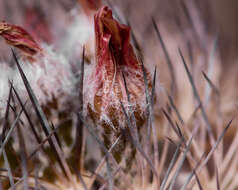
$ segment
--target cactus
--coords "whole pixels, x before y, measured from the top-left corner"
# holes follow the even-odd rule
[[[54,34],[54,27],[67,26],[56,32],[50,45],[36,39],[20,24],[11,24],[5,21],[0,23],[0,35],[6,43],[0,49],[11,47],[11,59],[0,62],[0,129],[1,134],[0,157],[0,189],[45,189],[49,190],[90,189],[134,189],[138,190],[193,189],[237,189],[237,140],[235,95],[237,67],[233,64],[232,71],[227,68],[223,71],[219,51],[219,36],[202,29],[204,25],[195,4],[184,1],[180,2],[178,12],[179,17],[173,18],[176,24],[172,31],[167,27],[171,17],[162,21],[157,18],[157,12],[150,21],[141,20],[141,13],[136,19],[127,12],[123,15],[123,10],[129,10],[131,2],[107,2],[108,6],[104,6],[102,1],[79,0],[76,4],[81,8],[69,16],[68,10],[74,7],[72,1],[58,1],[51,13],[60,12],[58,21],[48,22],[45,32],[50,31]],[[70,23],[77,23],[80,32],[78,38],[73,38],[73,43],[66,43],[77,27],[70,27]],[[152,8],[155,4],[139,2],[134,7]],[[29,4],[23,3],[18,8],[19,15],[28,9]],[[136,24],[138,18],[143,25],[139,28]],[[72,22],[73,17],[81,17]],[[147,28],[141,32],[142,26]],[[70,45],[62,48],[62,44]],[[82,37],[85,31],[90,31]]]

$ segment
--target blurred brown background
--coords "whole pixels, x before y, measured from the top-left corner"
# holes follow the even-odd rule
[[[197,1],[195,0],[187,1],[189,0],[170,0],[166,1],[162,0],[131,0],[127,1],[119,0],[107,0],[103,2],[106,4],[109,2],[131,21],[131,24],[136,26],[136,30],[138,31],[151,33],[151,26],[150,17],[152,16],[159,20],[160,23],[164,23],[171,31],[176,29],[175,22],[182,24],[182,30],[184,31],[192,27],[205,32],[213,33],[218,32],[220,41],[220,47],[222,55],[225,58],[226,62],[231,62],[228,58],[236,56],[236,51],[238,40],[238,29],[237,25],[238,11],[238,2],[235,0],[212,0],[208,1],[202,0]],[[78,5],[78,0],[53,0],[49,1],[45,0],[40,1],[34,0],[21,0],[23,1],[13,0],[8,1],[2,0],[0,2],[0,19],[20,25],[24,25],[27,14],[27,9],[31,8],[38,11],[37,15],[39,15],[49,23],[54,36],[58,31],[64,30],[62,23],[69,12]],[[192,16],[191,20],[194,26],[189,25],[189,19],[186,20],[187,13],[184,9],[183,3],[185,4],[189,15]],[[201,23],[196,23],[199,19]]]

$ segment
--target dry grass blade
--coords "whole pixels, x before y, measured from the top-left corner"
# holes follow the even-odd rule
[[[104,164],[106,159],[106,157],[104,156],[97,167],[94,173],[98,173],[100,171]],[[122,135],[120,135],[115,141],[109,149],[108,152],[112,153],[111,152],[115,146],[119,141]],[[96,175],[94,175],[91,177],[91,181],[89,183],[89,189],[91,189],[91,187],[93,184],[96,178]]]
[[[165,163],[167,160],[168,153],[169,149],[169,141],[165,141],[164,143],[162,152],[160,158],[159,166],[158,171],[159,175],[161,175],[161,174],[165,169]],[[169,131],[168,123],[166,123],[164,128],[164,132],[163,132],[165,136],[168,135]]]
[[[136,37],[133,30],[132,29],[131,25],[128,19],[126,18],[127,25],[131,28],[131,32],[132,42],[137,51],[138,53],[139,51],[139,55],[142,60],[143,60],[143,57],[142,50]]]
[[[157,69],[155,66],[153,77],[152,89],[151,94],[151,102],[153,108],[154,103],[155,91],[156,77],[157,73]]]
[[[107,170],[108,180],[109,186],[109,190],[113,190],[114,189],[113,178],[112,173],[112,169],[109,162],[109,158],[110,157],[106,156],[106,160]]]
[[[10,86],[8,100],[7,101],[7,105],[5,113],[3,126],[2,135],[1,134],[2,138],[2,142],[5,138],[5,135],[7,128],[8,115],[9,115],[10,102],[12,95],[12,83]]]
[[[82,113],[77,113],[79,118],[82,120],[84,128],[85,126],[87,130],[94,139],[100,146],[102,150],[105,154],[106,158],[108,156],[112,161],[113,163],[116,167],[118,171],[121,169],[120,166],[119,167],[115,159],[111,153],[111,152],[108,151],[106,147],[105,147],[103,143],[100,139],[96,134],[96,133],[91,125],[87,123],[86,122],[81,114]],[[126,180],[126,177],[125,176],[121,176],[124,178],[120,180]],[[125,174],[122,171],[123,175]]]
[[[180,2],[182,6],[184,13],[189,22],[189,23],[192,27],[192,30],[193,28],[195,35],[196,33],[196,32],[195,28],[193,24],[193,22],[188,10],[186,5],[183,0],[180,0]]]
[[[229,189],[228,186],[232,186],[231,183],[235,184],[234,183],[235,180],[237,183],[237,176],[236,178],[237,173],[237,169],[238,161],[237,157],[238,157],[237,153],[235,151],[235,154],[233,158],[229,164],[229,165],[226,169],[225,173],[221,174],[221,172],[220,173],[221,177],[222,176],[221,180],[222,178],[221,185],[221,189]],[[220,172],[222,167],[219,167],[219,170]]]
[[[14,189],[12,190],[16,190],[14,186],[14,181],[13,177],[9,163],[6,152],[5,153],[5,148],[3,148],[3,154],[5,167],[7,168],[8,174],[9,179],[11,187]]]
[[[123,23],[123,21],[116,10],[113,5],[110,1],[111,0],[104,0],[112,10],[112,11],[114,15],[120,23]]]
[[[12,112],[15,113],[16,113],[16,109],[14,104],[14,106],[11,105],[9,106]],[[22,119],[20,118],[18,122],[20,124],[24,126],[24,123]],[[27,102],[27,101],[26,100],[26,102]],[[16,116],[16,115],[15,114],[15,116]]]
[[[78,168],[75,168],[76,172],[77,175],[80,181],[81,182],[84,189],[84,190],[88,190],[87,186],[79,170],[76,169]]]
[[[212,129],[208,119],[207,115],[203,106],[199,95],[197,90],[192,76],[189,70],[182,53],[179,47],[178,52],[179,50],[179,54],[182,60],[182,62],[186,71],[188,78],[192,87],[193,92],[194,96],[197,100],[199,105],[200,105],[200,108],[202,112],[202,115],[207,126],[207,129],[209,134],[212,138],[213,139],[214,139],[213,132],[212,134]]]
[[[145,159],[146,161],[149,165],[152,171],[157,178],[158,178],[158,175],[156,170],[152,162],[146,154],[142,148],[139,142],[133,139],[133,137],[129,134],[125,132],[124,134],[125,134],[129,141],[133,144]],[[127,114],[123,104],[121,103],[123,102],[120,102],[125,116],[126,117],[126,121],[127,121],[130,132],[131,133],[133,132],[131,128],[131,123],[129,118]],[[124,131],[124,129],[120,129],[123,131]]]
[[[43,145],[51,139],[51,138],[62,125],[60,125],[55,128],[54,129],[43,141],[39,143],[37,147],[36,147],[34,151],[32,151],[32,153],[28,156],[27,160],[29,161],[42,147],[43,149]]]
[[[19,102],[21,107],[22,107],[24,113],[29,123],[31,129],[38,143],[42,142],[41,141],[41,140],[37,133],[33,123],[32,122],[29,115],[26,110],[24,104],[23,106],[23,102],[22,102],[18,93],[14,87],[13,85],[12,87],[18,101]]]
[[[149,93],[149,90],[147,76],[143,61],[141,59],[141,65],[143,73],[144,83],[145,87],[146,99],[146,103],[148,103],[147,110],[148,114],[147,137],[148,138],[147,141],[148,141],[147,144],[149,145],[150,131],[151,129],[153,133],[153,137],[154,155],[154,165],[156,166],[152,167],[157,169],[159,165],[158,162],[158,154],[159,156],[158,149],[158,141],[154,124],[154,117],[153,112],[152,99]],[[156,178],[157,176],[156,181],[159,183],[158,179],[159,180],[157,172],[155,174]],[[152,87],[152,91],[153,93],[153,88],[155,88],[155,81],[152,82],[154,82],[154,86]],[[156,75],[156,72],[155,73]],[[155,78],[155,75],[154,76]]]
[[[81,167],[80,165],[82,164],[81,162],[81,158],[83,142],[83,124],[79,117],[78,119],[77,117],[76,134],[76,136],[73,148],[74,154],[77,155],[75,158],[76,163],[79,163],[75,166],[79,171]],[[85,46],[83,46],[83,50],[82,59],[80,67],[81,67],[80,70],[79,82],[80,80],[79,89],[79,107],[78,112],[80,112],[80,114],[83,110],[83,88],[84,72],[85,54]]]
[[[168,66],[170,73],[172,82],[171,85],[170,89],[173,96],[175,95],[177,86],[176,81],[176,77],[175,72],[173,67],[172,62],[167,49],[161,35],[157,25],[153,17],[152,18],[152,23],[155,30],[163,51],[166,59],[166,62]]]
[[[184,139],[184,135],[183,135],[181,130],[177,122],[175,122],[176,127],[180,138],[183,139]]]
[[[12,49],[12,53],[18,69],[19,71],[25,86],[31,101],[37,116],[44,131],[46,136],[48,136],[51,131],[51,129],[46,117],[30,85],[19,63],[14,51]],[[56,155],[56,157],[60,166],[66,177],[70,180],[72,179],[72,175],[64,157],[63,152],[61,151],[59,146],[55,138],[51,138],[53,139],[49,139],[50,144],[52,148]]]
[[[199,43],[199,44],[202,48],[203,51],[205,51],[206,47],[205,49],[205,44],[204,40],[201,39],[198,32],[197,31],[191,16],[187,7],[184,1],[185,0],[180,0],[181,5],[185,15],[187,19],[189,24],[190,24],[193,31],[194,37],[197,43]]]
[[[236,155],[235,157],[237,151],[238,145],[237,140],[238,142],[238,132],[236,132],[235,136],[232,141],[232,142],[229,147],[229,148],[226,153],[223,160],[222,165],[218,168],[220,169],[220,173],[223,174],[227,169],[232,161],[233,158],[236,157]]]
[[[26,161],[27,154],[26,147],[23,135],[21,130],[20,123],[17,123],[17,132],[20,148],[21,167],[22,171],[23,179],[23,188],[24,190],[28,190],[29,189],[28,182],[28,177],[27,160]],[[17,117],[16,110],[15,100],[13,96],[12,100],[13,102],[13,109],[15,117],[15,118]],[[24,108],[24,105],[23,106]],[[23,108],[22,109],[23,111]]]
[[[151,122],[153,134],[153,138],[154,152],[154,158],[155,168],[158,169],[159,167],[159,152],[158,143],[158,139],[156,134],[157,134],[155,129],[154,122],[153,109],[155,93],[156,77],[157,71],[156,66],[154,70],[154,71],[152,87],[151,92],[150,106],[151,108]]]
[[[218,96],[219,98],[219,92],[217,88],[215,86],[211,81],[209,78],[212,78],[212,76],[214,73],[215,54],[217,46],[217,37],[216,37],[213,43],[213,46],[211,52],[209,56],[208,67],[207,71],[208,75],[206,75],[203,71],[203,76],[204,76],[208,83],[205,86],[205,98],[204,103],[205,101],[205,108],[207,104],[208,104],[211,97],[211,89],[213,89]]]
[[[131,106],[129,106],[129,109],[130,115],[132,119],[132,126],[131,124],[133,131],[131,134],[132,135],[136,136],[135,137],[136,141],[139,141],[138,131],[136,125],[136,120],[133,112]],[[130,96],[127,86],[126,80],[124,74],[125,73],[122,73],[124,84],[126,91],[128,101],[129,105],[131,104],[130,100]]]
[[[179,138],[180,139],[181,139],[186,148],[185,138],[184,140],[184,138],[179,128],[180,127],[175,126],[171,118],[167,112],[163,109],[162,110],[162,111],[164,114],[170,125],[171,126],[175,133]]]
[[[218,138],[216,142],[213,146],[211,150],[209,152],[207,156],[200,166],[198,170],[201,170],[202,167],[205,166],[208,161],[216,149],[220,142],[223,138],[226,132],[229,128],[230,127],[233,120],[233,118],[227,125],[224,129],[221,134]]]
[[[105,184],[101,186],[101,188],[98,189],[98,190],[102,188],[102,187],[105,188],[102,186],[106,186],[104,185],[108,183],[108,182],[104,177],[97,173],[93,172],[92,173],[95,177],[96,175],[96,178],[100,184],[100,185],[103,184]],[[89,175],[88,177],[90,177]],[[93,189],[92,187],[91,189]]]
[[[199,160],[196,165],[191,172],[189,176],[185,181],[185,182],[182,187],[181,190],[185,190],[191,179],[192,179],[193,175],[195,175],[195,173],[201,162],[204,158],[205,157],[205,153],[204,153]]]
[[[35,178],[35,189],[38,190],[39,188],[39,182],[38,177],[39,179],[39,172],[37,167],[35,170],[34,180]]]
[[[140,60],[141,64],[141,67],[143,72],[143,76],[145,88],[146,99],[146,103],[149,104],[149,109],[151,110],[149,110],[151,113],[149,114],[152,114],[152,110],[151,105],[151,99],[150,97],[148,84],[147,75],[144,64],[142,60]]]
[[[174,143],[174,139],[173,141],[170,137],[165,136],[165,140],[166,139],[172,144],[177,147],[177,143],[175,141]]]
[[[54,136],[61,150],[64,150],[62,148],[62,144],[58,135],[56,131],[54,132]],[[55,129],[54,124],[51,122],[52,131],[56,130]]]
[[[186,44],[187,46],[187,48],[189,59],[192,65],[194,62],[194,57],[193,53],[194,55],[193,51],[193,47],[190,40],[188,40]]]
[[[173,190],[176,180],[178,176],[179,175],[182,168],[184,162],[187,156],[187,154],[189,151],[193,138],[196,133],[198,129],[197,126],[193,131],[192,135],[189,140],[188,145],[187,145],[182,157],[182,158],[179,164],[173,177],[171,181],[171,183],[169,189],[169,190]]]
[[[100,146],[102,150],[105,154],[105,155],[110,157],[115,165],[117,166],[118,165],[114,157],[113,156],[107,149],[104,145],[103,143],[97,135],[92,126],[87,123],[86,122],[81,114],[82,113],[77,113],[79,118],[82,120],[83,124],[86,128],[87,130],[90,134],[96,141]]]
[[[107,149],[96,134],[96,133],[92,127],[93,126],[89,126],[83,118],[84,117],[80,114],[82,113],[78,113],[78,116],[83,123],[85,127],[86,127],[88,131],[100,146],[102,150],[105,154],[108,154],[109,153]]]
[[[126,91],[128,102],[129,104],[130,102],[130,96],[127,86],[126,79],[124,73],[122,73],[123,79],[124,84]]]
[[[14,129],[17,125],[17,121],[18,122],[23,111],[23,109],[21,109],[21,110],[18,114],[16,118],[10,128],[10,129],[7,134],[6,137],[1,145],[0,150],[0,155],[1,157],[4,148],[10,138],[11,135]]]
[[[213,145],[211,150],[209,152],[206,157],[202,162],[197,169],[197,172],[199,172],[207,163],[216,149],[220,142],[223,138],[226,132],[229,128],[233,120],[232,119],[224,129],[221,134],[218,138],[214,145]],[[195,174],[194,172],[192,173],[187,177],[189,178],[193,178],[191,177]]]
[[[201,108],[201,104],[198,104],[195,108],[190,117],[190,119],[193,119]]]
[[[171,106],[175,112],[175,113],[177,116],[181,124],[184,125],[184,122],[181,115],[176,106],[174,102],[172,97],[169,95],[168,94],[169,101]]]
[[[23,183],[21,182],[25,179],[23,177],[19,179],[14,185],[15,186],[10,187],[8,190],[16,190],[16,187],[21,183]]]
[[[24,190],[28,190],[29,189],[28,184],[28,174],[27,165],[27,161],[26,156],[27,158],[26,148],[22,132],[20,126],[18,126],[17,129],[19,141],[19,144],[21,148],[20,149],[21,165],[23,177],[24,186],[23,187]]]
[[[216,178],[217,190],[220,190],[220,185],[219,178],[218,169],[217,166],[215,171],[216,173]]]
[[[178,157],[180,151],[181,143],[179,143],[176,148],[176,149],[175,153],[174,153],[169,165],[169,166],[164,177],[160,187],[160,190],[164,190],[166,183],[171,172],[173,167],[174,167],[175,164]]]
[[[108,181],[104,182],[104,184],[97,190],[104,190],[106,186],[108,183]],[[119,168],[113,173],[113,177],[116,176],[116,175],[119,171],[120,168]],[[118,190],[118,188],[114,187],[115,190]]]
[[[206,80],[213,90],[218,97],[220,97],[220,93],[218,89],[209,78],[206,74],[205,72],[202,72],[203,75]]]
[[[211,145],[212,147],[215,143],[215,138],[213,133],[212,128],[208,119],[208,117],[206,113],[205,109],[203,105],[197,90],[192,76],[189,70],[182,53],[179,47],[178,52],[179,50],[179,54],[182,60],[182,62],[186,71],[188,78],[192,87],[193,93],[195,98],[200,106],[200,108],[202,115],[204,121],[207,127],[207,131],[209,139]],[[215,163],[217,163],[217,159],[215,155],[214,154],[214,159]]]
[[[199,190],[203,190],[201,183],[196,173],[197,172],[194,173],[198,186],[199,186]]]
[[[138,131],[136,125],[136,120],[131,106],[129,106],[129,115],[131,116],[128,116],[124,107],[121,102],[123,111],[126,117],[130,132],[129,139],[131,139],[133,145],[133,141],[135,141],[134,143],[138,145],[139,143],[139,138]],[[152,106],[147,107],[147,111],[149,118],[149,120],[147,128],[147,148],[147,155],[150,155],[150,147],[151,147],[149,143],[150,141],[150,137],[152,121],[153,120],[151,115],[149,111],[151,107]],[[147,104],[149,101],[151,106],[151,101],[148,91],[148,82],[146,78],[146,75],[143,63],[142,61],[142,65],[144,80],[146,95],[146,100]],[[130,105],[130,95],[127,86],[126,80],[124,74],[122,73],[123,78],[126,91],[127,95],[128,102]],[[155,168],[159,167],[158,166],[157,159],[158,161],[158,156],[156,157],[155,155]],[[143,158],[139,158],[139,160],[138,160],[142,166],[143,161],[142,160]],[[154,149],[155,149],[155,153],[158,149],[158,146],[156,145]],[[141,151],[143,151],[141,146]],[[136,145],[135,148],[137,148]],[[156,155],[158,154],[153,154]],[[143,157],[143,155],[141,156]]]

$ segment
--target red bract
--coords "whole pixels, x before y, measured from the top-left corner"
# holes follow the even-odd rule
[[[95,25],[96,47],[96,68],[95,77],[96,79],[95,84],[96,96],[100,93],[102,104],[101,109],[105,110],[108,106],[108,104],[116,103],[119,100],[126,103],[127,101],[127,97],[122,74],[124,74],[126,79],[129,92],[131,96],[131,103],[138,103],[143,100],[144,96],[144,83],[143,74],[141,66],[137,60],[136,56],[130,43],[130,29],[126,25],[120,24],[115,20],[113,19],[111,10],[104,6],[95,17]]]
[[[51,33],[49,25],[47,21],[42,14],[39,9],[35,8],[27,8],[25,12],[25,16],[24,25],[29,32],[31,32],[35,39],[49,43],[51,43],[53,40],[52,33]]]
[[[42,52],[42,50],[41,48],[31,36],[31,35],[22,28],[18,26],[4,22],[0,22],[0,36],[1,36],[5,39],[7,43],[21,50],[21,51],[26,58],[30,60],[34,59],[33,56],[40,52]]]
[[[146,105],[145,100],[145,88],[142,68],[136,57],[130,42],[130,28],[125,25],[119,23],[113,19],[111,10],[104,6],[94,17],[95,25],[96,47],[96,62],[95,69],[89,80],[88,88],[90,88],[87,96],[88,102],[88,107],[89,115],[99,128],[103,129],[102,134],[106,145],[110,145],[114,138],[121,133],[121,127],[127,130],[127,125],[123,111],[120,102],[122,102],[127,110],[129,105],[135,116],[138,130],[141,127],[146,119],[145,112]],[[128,103],[126,89],[124,83],[123,74],[124,74],[130,96],[130,103]],[[149,85],[149,89],[151,89],[151,78],[148,72],[147,77]]]

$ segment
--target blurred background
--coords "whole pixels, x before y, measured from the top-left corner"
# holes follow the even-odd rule
[[[219,46],[222,56],[228,63],[232,61],[227,61],[228,57],[236,56],[236,50],[238,38],[237,36],[238,28],[236,22],[238,6],[237,1],[233,0],[228,1],[224,0],[213,0],[209,1],[201,0],[197,1],[193,0],[190,1],[186,0],[170,0],[166,1],[160,0],[150,0],[146,1],[142,0],[132,0],[128,1],[114,0],[108,0],[101,3],[104,4],[112,4],[122,16],[130,21],[136,33],[153,33],[151,21],[152,16],[161,24],[166,25],[160,27],[162,31],[164,27],[172,33],[185,32],[190,29],[196,30],[197,35],[214,35],[215,33],[219,34]],[[37,34],[33,31],[37,31],[38,38],[48,43],[52,43],[54,39],[62,35],[67,28],[64,24],[69,21],[70,11],[77,8],[79,12],[83,10],[79,3],[82,5],[83,0],[54,0],[50,1],[24,0],[20,1],[16,0],[8,0],[10,1],[0,0],[0,19],[15,24],[20,25],[27,29],[30,33]],[[200,36],[199,40],[201,44],[206,40],[204,36]],[[180,29],[177,28],[179,24]]]
[[[208,1],[204,0],[103,0],[105,1],[87,0],[0,0],[0,21],[5,21],[22,27],[32,35],[37,42],[49,45],[54,51],[62,53],[65,59],[72,63],[72,67],[73,73],[77,73],[78,69],[74,64],[80,62],[83,48],[85,44],[86,52],[85,60],[88,65],[94,61],[94,43],[93,16],[100,6],[107,5],[112,9],[115,18],[121,22],[131,26],[131,41],[138,54],[142,59],[147,67],[152,71],[156,65],[158,72],[159,95],[158,100],[160,107],[166,107],[168,103],[168,95],[172,97],[185,123],[192,128],[199,119],[193,117],[193,112],[198,105],[194,98],[190,83],[188,79],[178,51],[179,47],[182,52],[190,70],[199,94],[203,102],[209,118],[212,128],[220,128],[216,131],[221,132],[222,127],[234,116],[238,113],[238,92],[237,88],[238,78],[238,27],[237,23],[238,13],[238,1],[234,0],[212,0]],[[4,39],[0,37],[0,65],[2,61],[12,66],[12,56],[10,53],[10,46],[6,44]],[[208,88],[208,84],[203,76],[203,72],[207,74],[212,83],[219,92],[219,100],[213,97],[214,93]],[[161,110],[157,110],[155,119],[159,127],[163,128],[164,117],[162,118]],[[228,143],[230,137],[234,137],[238,120],[232,122],[232,129],[228,134]],[[72,106],[62,113],[66,115],[71,111]],[[160,131],[157,136],[161,138],[164,134]],[[54,104],[49,104],[52,108]],[[68,101],[72,101],[71,97]]]

